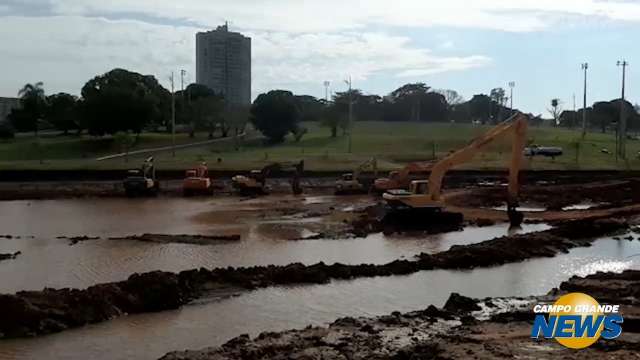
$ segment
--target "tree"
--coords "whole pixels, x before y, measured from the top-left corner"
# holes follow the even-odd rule
[[[493,102],[490,97],[484,94],[473,95],[475,96],[468,102],[469,108],[469,112],[473,121],[479,121],[483,124],[491,121],[492,117],[492,112]]]
[[[323,102],[312,96],[306,95],[295,95],[296,104],[300,113],[300,121],[304,122],[309,121],[320,121],[322,116],[325,105]]]
[[[97,135],[114,134],[119,131],[131,131],[138,134],[147,126],[152,124],[169,126],[170,116],[171,94],[159,84],[153,76],[147,76],[121,69],[115,69],[105,74],[96,77],[86,83],[82,89],[82,96],[84,100],[82,108],[83,117],[86,121],[86,126],[90,134]]]
[[[565,110],[567,111],[562,111],[559,117],[559,125],[565,127],[571,128],[575,127],[579,124],[578,120],[579,122],[578,112],[569,110]]]
[[[192,120],[196,130],[208,130],[208,138],[212,138],[217,126],[222,122],[222,114],[224,107],[224,99],[220,96],[215,95],[213,96],[200,97],[191,101],[191,112]],[[223,129],[223,134],[226,132]]]
[[[507,100],[506,93],[504,89],[499,87],[500,88],[495,88],[491,90],[490,95],[489,95],[492,101],[492,115],[497,122],[501,122],[504,110],[504,106]]]
[[[250,107],[242,105],[225,105],[221,118],[221,121],[220,125],[223,137],[227,137],[230,130],[233,128],[236,136],[243,133],[250,116]]]
[[[261,94],[255,100],[251,108],[251,115],[250,120],[255,127],[273,143],[278,143],[283,142],[286,135],[291,132],[295,132],[298,128],[299,117],[299,113],[294,96],[291,92],[283,90],[273,90],[269,92]]]
[[[413,121],[420,121],[421,117],[421,101],[424,95],[428,93],[431,88],[424,83],[410,83],[402,86],[389,94],[390,101],[396,109],[394,113],[403,115],[407,119]]]
[[[81,129],[78,119],[77,99],[75,96],[65,93],[59,93],[47,97],[47,103],[44,114],[45,119],[57,129],[63,131],[66,135],[69,130],[77,130]]]
[[[561,102],[559,98],[555,98],[551,100],[551,108],[548,109],[548,112],[552,115],[554,122],[554,126],[557,126],[559,123],[559,118],[562,110],[561,106]]]
[[[461,104],[465,101],[464,99],[457,91],[448,89],[441,89],[434,91],[444,96],[446,101],[449,105],[451,107]]]
[[[215,91],[205,85],[193,83],[188,85],[184,91],[177,91],[175,95],[176,99],[176,119],[177,123],[186,124],[190,124],[190,137],[195,137],[195,131],[198,126],[202,127],[203,125],[201,119],[196,118],[197,113],[195,105],[198,100],[205,97],[212,97],[217,96],[221,99],[223,98],[216,94]],[[196,123],[200,121],[200,125]]]
[[[0,122],[0,139],[11,139],[15,137],[15,131],[11,125],[8,121],[4,121]]]
[[[19,90],[18,94],[21,104],[21,109],[13,109],[11,117],[10,115],[12,125],[19,131],[33,131],[36,136],[38,132],[38,122],[42,120],[46,105],[46,99],[42,81],[34,84],[26,84],[23,88]]]

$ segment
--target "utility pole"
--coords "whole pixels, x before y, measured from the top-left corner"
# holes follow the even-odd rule
[[[510,106],[511,114],[513,114],[513,90],[515,86],[515,82],[513,81],[512,81],[508,83],[508,84],[510,88]]]
[[[350,75],[347,81],[346,79],[345,82],[349,87],[349,95],[348,97],[349,101],[348,126],[349,130],[348,141],[348,153],[352,153],[352,144],[353,122],[353,104],[352,83],[352,79]]]
[[[582,107],[582,138],[584,139],[585,136],[587,136],[587,70],[589,70],[589,63],[584,63],[580,66],[582,66],[582,70],[584,71],[584,95]]]
[[[625,98],[626,68],[629,64],[626,60],[622,60],[617,62],[617,66],[622,66],[622,92],[620,106],[620,117],[618,127],[619,149],[619,154],[622,159],[626,159],[626,127],[625,104]]]
[[[325,88],[325,99],[328,105],[329,102],[329,93],[330,81],[324,81],[323,84]]]
[[[175,157],[175,101],[174,80],[174,73],[172,70],[170,78],[171,84],[172,106],[172,124],[171,128],[172,134],[172,156]]]

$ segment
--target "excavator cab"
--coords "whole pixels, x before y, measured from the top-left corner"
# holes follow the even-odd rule
[[[213,185],[211,180],[209,177],[207,164],[203,162],[203,163],[192,169],[187,170],[185,173],[185,177],[183,181],[183,192],[184,196],[189,196],[202,194],[205,195],[209,195],[213,193]]]
[[[376,158],[372,158],[362,163],[352,172],[343,174],[340,179],[337,180],[335,184],[335,195],[342,195],[366,193],[367,191],[364,184],[361,182],[360,173],[364,170],[370,168],[373,172],[375,177],[377,174],[377,162]]]
[[[352,173],[345,173],[347,174],[343,174],[341,178],[342,181],[353,181],[354,179],[354,177]]]

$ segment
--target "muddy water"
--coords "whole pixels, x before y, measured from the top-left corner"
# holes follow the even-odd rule
[[[579,248],[555,258],[530,260],[521,263],[471,271],[425,271],[408,276],[386,277],[348,281],[335,281],[327,285],[271,288],[259,290],[228,299],[204,301],[176,311],[132,316],[40,338],[0,341],[0,359],[155,359],[169,351],[181,349],[196,349],[220,344],[231,338],[244,333],[255,335],[262,331],[304,327],[309,324],[322,325],[341,316],[369,316],[385,314],[396,310],[407,311],[425,308],[428,304],[442,305],[451,291],[475,297],[500,296],[523,296],[544,293],[572,275],[584,275],[600,271],[620,271],[630,268],[640,268],[640,242],[618,241],[604,238],[589,248]]]
[[[74,287],[83,288],[98,283],[123,280],[133,273],[156,270],[177,271],[201,267],[244,266],[301,262],[310,264],[322,261],[329,263],[339,262],[351,264],[368,263],[385,263],[401,258],[410,258],[417,253],[443,251],[456,244],[468,244],[507,234],[506,224],[480,228],[468,228],[463,231],[425,237],[386,237],[379,233],[362,239],[339,239],[294,241],[282,240],[291,230],[302,235],[317,223],[317,218],[298,219],[294,216],[256,217],[255,213],[270,206],[299,207],[303,208],[331,201],[339,208],[359,206],[367,197],[334,198],[330,197],[270,197],[243,201],[233,198],[223,198],[214,200],[192,199],[121,199],[0,202],[0,234],[20,235],[19,239],[0,239],[0,253],[22,251],[17,259],[0,263],[0,293],[11,293],[21,290],[39,290],[45,287]],[[211,245],[165,244],[108,240],[108,237],[146,233],[189,234],[242,233],[242,240]],[[71,236],[86,235],[100,237],[104,239],[87,241],[70,246],[68,239],[56,239],[60,235]],[[546,229],[547,225],[526,225],[522,231],[534,231]]]

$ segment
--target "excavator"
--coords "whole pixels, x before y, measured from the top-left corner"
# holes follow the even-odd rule
[[[124,179],[123,184],[127,197],[144,196],[154,196],[158,194],[159,190],[159,182],[156,178],[156,174],[153,161],[154,161],[153,157],[147,158],[139,169],[132,169],[127,171],[127,177]]]
[[[342,175],[340,179],[337,180],[335,184],[335,195],[341,195],[365,193],[368,191],[363,184],[360,179],[360,173],[366,169],[371,168],[375,176],[377,176],[377,162],[376,158],[372,158],[362,163],[351,173],[347,173]]]
[[[383,194],[383,198],[387,205],[393,209],[401,211],[419,209],[440,212],[445,206],[441,193],[442,180],[447,171],[452,167],[468,161],[499,137],[512,135],[512,151],[509,169],[509,181],[507,205],[509,218],[512,226],[519,226],[523,219],[523,215],[517,211],[519,186],[518,178],[524,154],[528,124],[528,117],[521,113],[517,113],[504,122],[499,124],[484,134],[478,137],[465,147],[450,154],[433,165],[428,181],[424,180],[412,181],[410,185],[410,190],[390,190]]]
[[[184,196],[191,196],[201,194],[209,195],[213,193],[213,184],[208,174],[208,168],[206,163],[202,162],[201,164],[196,167],[192,169],[187,170],[183,182],[183,192]]]
[[[272,163],[259,170],[253,170],[247,175],[237,175],[232,178],[232,186],[238,193],[244,196],[257,195],[264,195],[268,194],[270,189],[266,184],[267,177],[274,171],[283,171],[292,172],[291,186],[293,194],[298,195],[302,193],[302,188],[300,184],[300,179],[304,170],[304,159],[299,162],[282,162]]]
[[[390,171],[388,178],[380,178],[375,180],[371,190],[373,193],[382,194],[390,190],[399,189],[407,189],[410,184],[410,179],[409,177],[412,172],[425,172],[430,171],[435,161],[423,161],[421,162],[413,162],[406,165],[405,167],[398,171]]]

